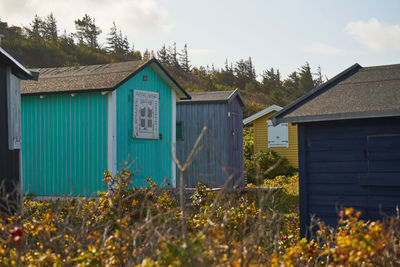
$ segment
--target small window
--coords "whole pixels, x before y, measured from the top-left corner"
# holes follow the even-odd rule
[[[176,125],[176,139],[179,140],[183,140],[183,123],[181,122],[177,122]]]
[[[158,113],[159,107],[159,94],[156,92],[150,92],[138,90],[134,90],[133,107],[133,130],[134,128],[133,136],[134,138],[151,139],[158,139],[159,137]]]
[[[275,126],[274,127],[271,120],[267,120],[268,132],[268,146],[269,148],[278,147],[289,147],[288,130],[288,123],[281,123]]]

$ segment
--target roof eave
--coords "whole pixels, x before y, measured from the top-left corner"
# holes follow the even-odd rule
[[[177,101],[177,104],[211,104],[209,103],[217,104],[221,104],[228,103],[228,100],[184,100],[182,101]]]
[[[232,92],[228,98],[228,103],[229,103],[236,97],[238,97],[239,101],[241,106],[244,107],[246,106],[245,102],[238,88],[236,89]]]
[[[39,92],[22,92],[21,90],[21,95],[27,95],[25,96],[33,95],[31,96],[38,95],[44,95],[63,94],[72,94],[83,93],[106,92],[110,92],[115,90],[115,88],[96,88],[94,89],[75,90],[61,91],[57,91]]]
[[[153,64],[153,63],[157,65],[165,74],[170,81],[171,81],[174,86],[171,86],[175,91],[176,92],[178,97],[183,100],[184,99],[191,99],[191,97],[179,84],[169,73],[162,65],[157,59],[153,58],[147,63],[146,63],[144,67],[147,65]]]
[[[272,105],[258,112],[243,120],[243,124],[245,125],[252,122],[253,121],[273,111],[277,111],[277,112],[283,109],[282,107],[276,105]]]
[[[35,77],[37,81],[38,76],[34,75],[27,69],[15,59],[7,52],[2,48],[0,46],[0,52],[6,60],[7,61],[12,65],[12,70],[13,72],[18,78],[23,79],[35,79]]]
[[[374,118],[393,117],[400,117],[400,110],[393,110],[391,111],[385,111],[363,112],[349,113],[331,114],[327,115],[309,116],[302,116],[285,118],[275,118],[272,122],[276,124],[283,123],[307,123],[312,122],[333,121],[341,120],[362,119]]]

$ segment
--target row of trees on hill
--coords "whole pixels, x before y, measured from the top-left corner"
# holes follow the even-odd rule
[[[250,115],[255,112],[264,107],[273,104],[284,106],[288,104],[294,100],[317,86],[321,85],[325,80],[322,75],[320,66],[314,73],[308,62],[295,71],[291,73],[284,79],[278,69],[270,68],[263,71],[260,76],[257,76],[251,57],[246,60],[242,59],[230,64],[226,61],[225,66],[219,69],[206,67],[192,68],[193,75],[200,77],[204,84],[202,87],[208,90],[224,90],[236,88],[240,88],[242,93],[246,96],[248,106],[246,115]]]
[[[99,36],[103,31],[96,24],[95,19],[86,14],[81,18],[74,20],[76,32],[68,33],[65,31],[61,35],[58,28],[57,21],[52,13],[43,18],[36,15],[29,25],[21,27],[14,26],[10,26],[5,22],[0,21],[0,31],[5,37],[2,46],[4,47],[19,60],[29,67],[49,67],[92,64],[107,63],[121,61],[142,59],[142,54],[138,51],[134,51],[134,46],[130,44],[126,35],[113,23],[107,34],[106,44],[99,44]]]
[[[132,60],[149,59],[155,56],[165,66],[184,88],[190,91],[215,90],[231,90],[239,87],[248,104],[244,115],[247,116],[271,104],[285,105],[317,86],[324,81],[319,67],[314,74],[308,62],[283,79],[278,69],[270,68],[263,71],[258,76],[251,58],[243,59],[229,63],[227,59],[223,68],[217,68],[208,66],[191,66],[186,43],[179,51],[175,43],[168,46],[164,45],[157,51],[147,49],[143,52],[134,49],[134,44],[129,42],[127,37],[113,22],[108,32],[105,44],[99,44],[99,35],[104,31],[96,25],[96,20],[87,14],[75,20],[75,32],[71,33],[63,32],[60,36],[56,18],[51,14],[43,18],[36,15],[29,25],[21,27],[10,26],[5,22],[0,21],[0,31],[5,37],[1,45],[27,67],[49,67],[98,64]]]
[[[98,38],[102,31],[96,24],[95,19],[86,14],[81,19],[77,19],[74,21],[76,29],[76,32],[68,34],[65,31],[62,36],[58,36],[57,20],[55,18],[52,13],[43,19],[36,15],[29,26],[23,27],[22,35],[25,35],[29,38],[38,42],[43,41],[50,41],[54,42],[66,40],[71,44],[75,44],[75,40],[77,40],[77,44],[81,46],[85,46],[92,49],[100,49],[101,47],[98,41]],[[114,21],[109,33],[108,32],[106,51],[112,54],[123,55],[128,55],[130,51],[130,46],[127,37],[122,34],[122,31],[117,28]]]

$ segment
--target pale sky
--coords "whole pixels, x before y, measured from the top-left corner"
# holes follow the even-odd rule
[[[42,0],[0,0],[0,20],[19,26],[28,25],[36,14],[44,18],[52,11],[58,22],[59,31],[75,32],[74,19],[82,18],[85,13],[96,19],[96,24],[104,31],[99,40],[103,42],[114,20],[135,48],[143,51],[147,48],[157,51],[163,44],[172,45],[175,41],[179,50],[187,43],[191,64],[195,66],[214,64],[215,67],[223,67],[226,58],[231,62],[251,56],[258,74],[270,67],[279,68],[284,77],[308,61],[314,71],[320,64],[322,73],[330,78],[357,62],[363,66],[367,66],[400,63],[400,0],[387,1],[347,0],[272,1],[250,0],[246,1],[224,0],[203,0],[199,1],[183,0],[55,0],[43,2]]]

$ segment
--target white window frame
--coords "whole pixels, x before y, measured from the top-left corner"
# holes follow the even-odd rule
[[[288,124],[289,123],[281,123],[275,126],[274,127],[271,120],[267,120],[268,136],[268,148],[283,147],[289,148]]]
[[[20,83],[20,79],[12,74],[11,68],[9,66],[6,70],[7,96],[7,101],[8,123],[8,132],[9,148],[10,150],[21,149],[22,144],[21,133],[21,106]]]
[[[159,139],[159,93],[139,90],[134,90],[133,93],[133,138],[144,139]],[[144,110],[144,117],[143,115],[142,110]],[[144,126],[142,123],[144,120]]]

